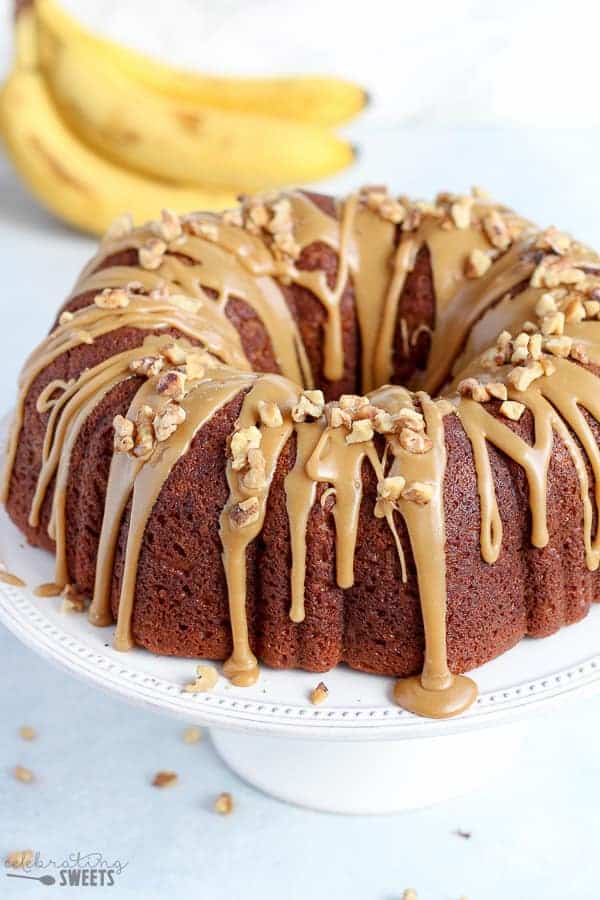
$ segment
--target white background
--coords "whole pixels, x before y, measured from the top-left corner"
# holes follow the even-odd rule
[[[421,900],[539,900],[596,900],[600,895],[596,846],[600,825],[599,700],[571,705],[548,718],[531,720],[525,750],[516,768],[476,795],[421,812],[378,819],[333,817],[289,808],[244,786],[219,763],[207,739],[195,747],[183,744],[179,725],[99,694],[49,667],[2,630],[0,634],[0,857],[16,848],[33,847],[49,858],[94,851],[130,863],[111,894],[120,898],[185,896],[258,900],[399,900],[405,887],[417,888]],[[159,46],[158,35],[171,28],[170,55],[222,71],[234,55],[238,71],[257,69],[257,59],[274,69],[338,69],[357,78],[367,71],[372,91],[382,84],[374,111],[351,129],[362,150],[360,164],[330,185],[341,190],[359,183],[386,181],[397,190],[426,196],[443,187],[462,191],[477,182],[542,225],[554,222],[600,247],[600,133],[591,127],[597,117],[595,34],[581,4],[518,3],[482,4],[397,3],[392,30],[389,5],[370,2],[371,16],[360,24],[347,3],[344,34],[335,22],[323,33],[314,31],[315,10],[338,10],[338,4],[254,3],[251,15],[242,16],[240,2],[178,3],[186,15],[171,17],[172,4],[144,4],[147,26],[139,28],[141,3],[99,0],[78,4],[81,14],[127,35],[137,21],[136,41],[150,48]],[[11,405],[19,363],[48,327],[57,305],[92,250],[93,242],[62,227],[34,206],[0,156],[0,299],[2,346],[0,392],[2,411]],[[6,880],[0,868],[0,896],[14,900],[42,890],[42,885]],[[212,798],[222,790],[231,790],[238,804],[234,816],[221,819],[211,811]],[[173,769],[180,774],[180,785],[162,793],[149,785],[157,769]],[[39,779],[32,785],[18,784],[10,775],[16,762],[32,767]],[[512,89],[496,72],[490,83],[487,63],[511,59]],[[36,726],[40,739],[28,745],[16,733],[22,723]],[[189,22],[200,23],[198,50],[181,36],[192,31]],[[0,31],[0,66],[6,58],[8,31]],[[218,10],[229,12],[226,40]],[[89,896],[89,891],[69,889],[69,898]],[[375,31],[386,54],[373,52]],[[469,840],[454,834],[460,828],[473,833]],[[567,82],[558,87],[559,64]],[[560,109],[559,122],[545,114]],[[383,74],[394,80],[395,95]],[[461,63],[448,68],[454,55]]]

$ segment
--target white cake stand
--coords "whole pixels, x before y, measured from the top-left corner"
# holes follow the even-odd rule
[[[438,721],[416,717],[392,704],[393,680],[357,673],[341,667],[323,676],[299,672],[278,672],[263,667],[258,683],[250,688],[234,688],[222,677],[211,693],[191,694],[181,690],[193,677],[197,661],[158,657],[137,649],[124,654],[111,649],[112,628],[93,628],[82,614],[61,612],[61,598],[37,598],[31,590],[39,584],[52,580],[53,561],[49,554],[25,546],[23,539],[2,509],[0,513],[0,560],[27,582],[27,589],[0,583],[0,619],[15,636],[43,656],[77,676],[136,705],[151,708],[209,728],[216,749],[228,765],[245,780],[280,799],[319,810],[343,813],[386,813],[429,805],[471,790],[512,763],[529,717],[574,697],[600,690],[600,608],[593,609],[587,619],[543,641],[524,641],[512,651],[473,673],[481,689],[478,701],[469,711],[454,719]],[[322,677],[330,690],[327,702],[317,708],[309,703],[309,692]]]

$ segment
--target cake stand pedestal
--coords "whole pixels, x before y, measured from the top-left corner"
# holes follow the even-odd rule
[[[600,690],[600,606],[593,609],[585,620],[543,641],[525,641],[508,653],[472,673],[481,690],[477,701],[466,713],[448,720],[422,719],[398,708],[392,701],[393,680],[359,673],[341,667],[320,677],[306,672],[262,670],[258,683],[247,689],[232,687],[223,677],[209,694],[189,694],[182,687],[194,677],[196,660],[157,657],[137,648],[125,654],[112,650],[112,628],[92,628],[85,615],[61,612],[61,598],[37,598],[32,591],[37,585],[52,580],[53,560],[47,553],[27,547],[3,510],[0,514],[0,559],[27,583],[26,589],[0,583],[0,619],[23,643],[69,672],[136,705],[151,708],[209,728],[217,751],[234,772],[255,786],[280,799],[323,811],[346,813],[386,813],[434,804],[473,789],[511,764],[531,716],[572,698]],[[310,691],[322,677],[329,689],[328,700],[319,706],[310,705]]]
[[[521,722],[501,727],[438,737],[363,742],[350,740],[346,742],[282,738],[263,735],[244,735],[218,729],[211,730],[212,741],[219,755],[236,774],[260,790],[281,800],[320,811],[348,814],[376,814],[391,813],[429,806],[474,790],[512,765],[526,730]]]

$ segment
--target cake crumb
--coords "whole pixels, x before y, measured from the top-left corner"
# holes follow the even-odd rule
[[[22,739],[28,741],[34,740],[38,736],[35,730],[32,726],[24,725],[19,728],[19,734]]]
[[[310,702],[314,705],[318,705],[324,702],[328,697],[329,691],[325,683],[321,681],[310,693]]]
[[[173,786],[178,783],[178,777],[177,773],[170,771],[160,771],[155,774],[152,783],[152,785],[160,788]]]
[[[34,773],[29,769],[20,765],[16,765],[14,771],[14,777],[22,783],[32,783],[35,779]]]
[[[199,742],[202,738],[202,733],[201,729],[195,726],[189,726],[183,733],[182,738],[184,743],[189,744],[193,744]]]
[[[402,900],[418,900],[418,895],[416,891],[412,888],[408,888],[403,891]]]
[[[232,795],[228,792],[222,792],[217,797],[214,804],[214,811],[221,815],[230,815],[234,809],[234,803]]]

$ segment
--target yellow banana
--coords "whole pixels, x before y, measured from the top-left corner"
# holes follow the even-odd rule
[[[16,67],[0,92],[0,121],[8,152],[23,180],[43,206],[68,223],[95,234],[102,234],[113,220],[125,210],[130,210],[137,224],[157,216],[164,206],[180,212],[196,209],[221,209],[236,204],[235,196],[224,193],[212,193],[168,185],[124,170],[104,160],[79,142],[63,123],[54,106],[43,79],[36,70]]]
[[[290,183],[314,181],[332,174],[349,164],[353,157],[351,146],[320,126],[269,117],[215,109],[156,95],[124,74],[107,59],[87,52],[80,44],[63,44],[42,28],[38,34],[40,64],[58,107],[72,129],[92,147],[115,162],[174,183],[201,185],[214,190],[258,191]]]
[[[293,119],[325,126],[334,126],[350,120],[366,106],[367,96],[363,89],[353,83],[336,78],[303,76],[282,78],[255,78],[213,77],[174,68],[135,51],[98,36],[83,28],[53,0],[37,0],[41,26],[64,44],[77,44],[88,53],[107,59],[125,74],[158,94],[208,107]]]

